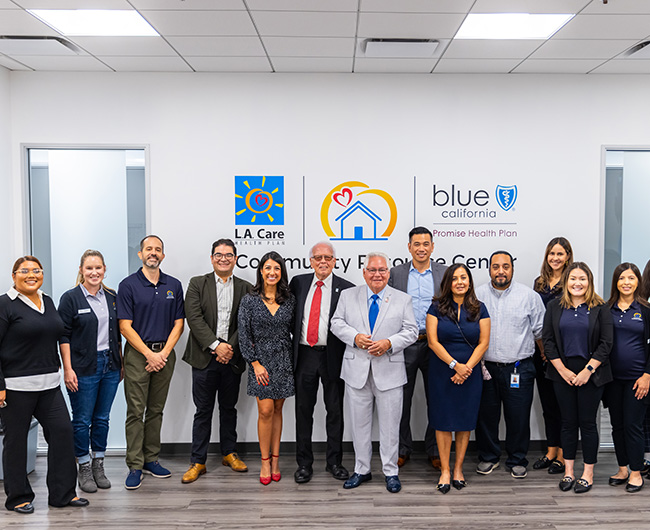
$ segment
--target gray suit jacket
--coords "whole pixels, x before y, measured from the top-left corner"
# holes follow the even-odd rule
[[[405,263],[394,267],[390,271],[389,285],[403,292],[407,292],[409,271],[411,266],[412,260]],[[448,267],[432,260],[430,261],[434,284],[434,295],[436,296],[440,294],[440,287],[443,275]]]
[[[354,341],[357,334],[370,334],[370,326],[368,318],[367,285],[360,286],[344,290],[341,294],[336,311],[331,320],[331,331],[346,344],[341,373],[341,378],[353,388],[361,389],[366,383],[371,366],[374,380],[378,389],[384,391],[403,386],[407,381],[403,350],[417,340],[418,331],[413,311],[411,297],[387,285],[372,335],[373,340],[389,339],[393,347],[381,357],[371,356],[367,351],[357,348]]]
[[[209,346],[217,340],[215,332],[217,325],[217,314],[216,281],[213,272],[201,276],[193,277],[190,281],[186,292],[185,305],[186,318],[190,331],[184,354],[183,360],[195,368],[202,369],[207,367],[212,356]],[[234,348],[234,354],[229,364],[235,373],[243,373],[246,368],[246,364],[242,357],[239,349],[238,326],[238,311],[241,298],[252,290],[252,286],[249,282],[233,276],[233,305],[230,316],[230,321],[227,342]]]

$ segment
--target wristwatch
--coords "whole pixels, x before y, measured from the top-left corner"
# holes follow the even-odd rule
[[[449,368],[453,370],[455,367],[457,363],[457,361],[456,360],[452,360],[449,364]]]
[[[592,366],[588,364],[587,363],[586,368],[591,374],[592,372],[593,374],[594,370],[593,366]]]

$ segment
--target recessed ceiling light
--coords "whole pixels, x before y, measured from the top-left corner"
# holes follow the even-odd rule
[[[457,39],[548,39],[572,18],[574,14],[538,14],[516,13],[492,13],[488,14],[469,14],[461,26],[455,37]]]
[[[159,35],[149,23],[135,10],[37,10],[27,10],[54,29],[67,36],[155,36]]]

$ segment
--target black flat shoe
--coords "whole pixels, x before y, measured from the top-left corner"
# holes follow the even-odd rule
[[[610,486],[618,486],[626,484],[629,478],[629,474],[628,477],[622,478],[609,477],[609,478],[608,482]]]
[[[21,514],[32,514],[34,511],[34,507],[32,503],[28,503],[23,505],[14,507],[13,510],[14,511]]]
[[[591,490],[593,484],[589,484],[586,480],[581,478],[581,479],[576,480],[574,488],[574,492],[578,494],[581,493],[585,493]]]
[[[644,484],[644,482],[642,478],[642,483],[639,485],[634,485],[627,483],[625,487],[626,492],[630,493],[634,493],[638,492],[643,488]]]
[[[439,484],[441,483],[437,484],[437,490],[443,494],[447,494],[450,490],[450,484]]]
[[[89,505],[89,501],[88,500],[84,498],[79,497],[72,500],[68,503],[68,506],[75,507],[85,507]]]
[[[565,492],[570,490],[574,487],[575,483],[576,482],[574,477],[568,476],[566,476],[562,478],[562,479],[559,483],[559,487],[561,491]]]
[[[460,490],[467,486],[467,484],[465,480],[452,480],[452,485],[455,489]]]
[[[544,456],[540,457],[537,461],[533,463],[533,469],[537,470],[549,468],[554,461],[548,458],[547,458],[545,454]]]
[[[551,474],[563,474],[565,471],[565,465],[559,461],[557,460],[553,460],[551,464],[548,468],[548,473]]]

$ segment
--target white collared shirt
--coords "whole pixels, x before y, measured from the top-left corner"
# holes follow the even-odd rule
[[[324,283],[321,289],[322,294],[321,299],[318,336],[318,340],[315,346],[327,346],[327,339],[329,323],[329,314],[331,302],[333,276],[331,273],[328,277],[321,281]],[[312,303],[317,284],[319,280],[315,273],[305,301],[305,304],[302,319],[300,344],[308,346],[307,337],[308,326]]]
[[[233,275],[230,275],[225,282],[214,272],[216,287],[217,311],[217,327],[215,331],[216,336],[224,341],[228,341],[231,314],[232,310],[234,295],[234,286]],[[209,345],[211,350],[215,350],[220,341],[218,340]]]

